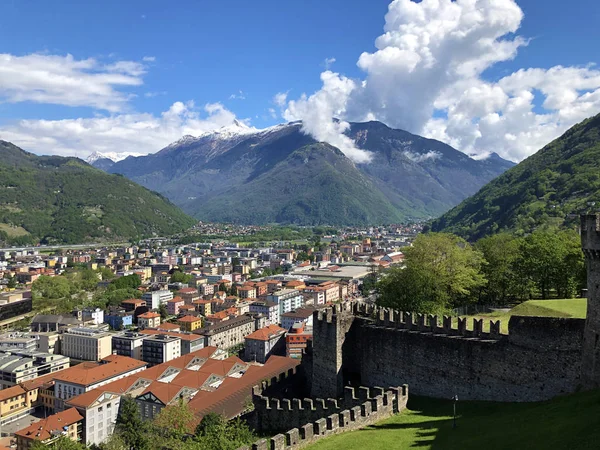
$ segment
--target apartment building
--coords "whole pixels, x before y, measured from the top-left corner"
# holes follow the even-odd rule
[[[147,313],[140,314],[137,319],[138,321],[138,326],[140,329],[151,328],[155,328],[161,325],[161,319],[160,314],[153,312],[145,312]]]
[[[61,349],[62,354],[71,358],[79,360],[94,361],[98,361],[112,354],[112,345],[111,334],[103,330],[81,327],[71,328],[64,332],[62,336]]]
[[[269,325],[253,332],[245,337],[245,361],[255,361],[264,364],[271,355],[283,355],[285,352],[285,338],[286,330],[276,325]]]
[[[228,319],[195,331],[194,333],[205,337],[205,347],[212,346],[227,350],[240,345],[244,343],[244,338],[255,330],[264,326],[267,318],[260,316],[255,317],[249,314],[246,314],[241,316]]]
[[[166,290],[155,291],[147,292],[142,295],[142,300],[146,301],[146,305],[151,309],[158,309],[160,304],[164,304],[169,300],[173,299],[173,292]]]
[[[177,323],[180,327],[182,331],[192,332],[202,327],[202,318],[190,315],[186,316],[180,317],[177,321]]]
[[[302,295],[298,290],[292,289],[282,289],[271,294],[267,296],[267,300],[275,303],[279,305],[279,310],[281,314],[300,308],[303,306],[304,299]]]
[[[166,362],[181,356],[181,340],[179,337],[163,334],[158,334],[145,337],[143,340],[142,349],[142,356],[143,360],[152,366]]]
[[[62,355],[52,354],[33,351],[16,351],[0,352],[0,387],[3,389],[30,380],[49,373],[57,372],[70,366],[70,358]]]
[[[249,312],[255,314],[260,314],[266,317],[267,321],[266,320],[267,325],[278,324],[280,323],[280,319],[279,306],[277,303],[265,300],[262,301],[258,300],[250,304],[249,308]]]
[[[186,303],[182,297],[177,296],[172,299],[167,301],[167,310],[168,314],[172,315],[176,315],[179,314],[180,308],[181,307],[185,305]]]
[[[180,351],[180,355],[188,354],[204,348],[204,337],[196,334],[183,332],[163,330],[158,330],[146,329],[141,331],[141,335],[145,337],[149,335],[164,335],[173,336],[179,338],[181,346]]]
[[[142,352],[143,340],[146,336],[143,334],[132,332],[125,332],[112,336],[112,351],[118,355],[125,356],[138,360],[142,360]]]

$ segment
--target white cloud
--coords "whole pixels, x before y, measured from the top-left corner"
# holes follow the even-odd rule
[[[296,119],[313,120],[316,116],[322,124],[305,127],[316,139],[332,139],[336,127],[332,117],[356,121],[377,119],[392,126],[446,141],[466,153],[484,156],[493,151],[514,160],[520,160],[531,154],[572,125],[600,110],[600,72],[590,67],[554,67],[549,69],[525,68],[494,82],[485,79],[484,72],[496,63],[514,59],[520,47],[528,45],[528,40],[515,34],[521,25],[523,13],[514,0],[423,0],[419,3],[409,0],[393,0],[385,17],[384,33],[375,40],[376,52],[360,54],[357,65],[366,73],[365,80],[351,80],[326,70],[322,75],[345,88],[331,90],[331,81],[314,94],[289,102],[286,113]],[[536,95],[541,97],[542,112],[537,107]],[[322,128],[330,129],[324,134]]]
[[[276,105],[280,107],[284,107],[286,105],[288,94],[288,92],[279,92],[274,96],[273,101]]]
[[[324,61],[324,65],[326,70],[329,70],[332,65],[336,62],[336,58],[330,57],[332,58],[326,58]]]
[[[273,119],[277,118],[277,113],[275,109],[273,108],[269,108],[268,110],[269,114]]]
[[[151,98],[159,96],[165,95],[168,93],[165,91],[150,91],[145,93],[144,92],[144,97],[149,98]]]
[[[231,94],[229,97],[230,100],[245,100],[246,98],[245,93],[241,90],[239,90],[238,93]]]
[[[336,73],[327,70],[320,75],[324,86],[319,91],[309,97],[303,95],[298,101],[290,101],[287,108],[284,112],[284,118],[289,121],[303,120],[302,130],[316,139],[330,144],[340,149],[344,154],[357,163],[365,163],[371,161],[371,153],[358,148],[352,139],[343,134],[348,129],[349,124],[342,120],[337,120],[333,118],[344,116],[347,102],[349,97],[356,86],[355,82]]]
[[[434,160],[438,159],[442,157],[441,153],[434,151],[428,151],[427,153],[421,154],[409,151],[404,151],[403,154],[409,159],[414,162],[418,163],[423,162],[429,160]]]
[[[156,57],[152,56],[145,56],[141,59],[145,62],[154,62],[156,61]]]
[[[105,152],[130,152],[144,154],[155,152],[185,135],[195,135],[233,124],[237,116],[219,103],[207,104],[200,110],[191,102],[177,102],[159,116],[145,113],[126,114],[80,119],[48,120],[21,120],[14,124],[0,128],[0,139],[10,141],[26,150],[41,154],[56,154],[66,156],[76,156],[84,159],[94,151]]]
[[[71,106],[87,106],[112,112],[122,111],[132,95],[117,90],[118,88],[139,86],[143,84],[142,76],[145,72],[144,64],[133,61],[119,61],[109,64],[103,64],[92,58],[78,60],[71,55],[61,56],[57,55],[33,54],[22,56],[15,56],[8,54],[0,54],[0,102],[12,103],[30,101],[28,102],[57,104]]]

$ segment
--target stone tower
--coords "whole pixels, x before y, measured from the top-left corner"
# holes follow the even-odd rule
[[[581,215],[581,242],[586,261],[587,271],[587,314],[582,351],[581,378],[583,386],[591,389],[600,387],[600,215]]]
[[[343,370],[343,352],[346,339],[354,320],[351,303],[336,304],[329,308],[313,312],[313,364],[311,396],[321,398],[335,398],[343,395],[344,389]]]

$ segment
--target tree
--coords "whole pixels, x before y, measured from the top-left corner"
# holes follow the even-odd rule
[[[63,276],[57,276],[53,277],[45,276],[40,276],[32,285],[32,294],[35,299],[43,298],[50,299],[57,299],[69,296],[72,292],[73,287],[67,278]]]
[[[62,436],[50,445],[45,445],[39,441],[34,441],[33,445],[29,448],[32,450],[83,450],[87,449],[85,446],[66,437]]]
[[[7,286],[9,289],[13,289],[16,288],[17,284],[17,277],[15,276],[9,277]]]
[[[255,436],[248,427],[247,424],[238,418],[228,422],[223,416],[215,413],[208,413],[202,420],[195,429],[196,441],[200,444],[206,444],[206,447],[199,446],[199,448],[209,448],[212,450],[234,450],[243,446],[247,446],[255,440]]]
[[[584,267],[584,262],[577,233],[573,231],[561,231],[548,229],[546,230],[536,230],[521,241],[520,250],[520,255],[517,265],[518,270],[531,282],[543,299],[548,299],[553,291],[560,297],[571,297],[582,284]]]
[[[310,260],[310,256],[307,252],[301,251],[303,252],[299,252],[296,256],[296,261],[300,262],[304,262],[305,261]]]
[[[378,304],[408,311],[424,313],[438,313],[473,301],[486,280],[481,271],[484,260],[482,254],[471,247],[466,241],[452,234],[438,233],[420,234],[415,240],[412,247],[405,250],[405,260],[406,268],[393,268],[383,276],[377,287],[379,295]]]
[[[117,418],[115,430],[128,448],[139,450],[149,450],[153,448],[146,423],[141,419],[137,405],[134,399],[129,396],[122,396],[120,401],[119,414]]]
[[[134,289],[138,288],[141,284],[141,278],[136,274],[120,277],[112,281],[110,287],[116,289],[125,289],[129,288]]]
[[[153,421],[153,425],[159,432],[164,437],[181,440],[190,432],[190,428],[194,422],[195,417],[193,413],[186,402],[181,398],[176,405],[173,405],[163,408]]]
[[[193,279],[193,276],[190,274],[186,274],[179,270],[175,270],[171,276],[170,281],[173,283],[178,282],[186,284],[190,283]]]
[[[520,248],[522,239],[507,233],[501,233],[478,240],[474,247],[481,252],[486,262],[482,267],[482,271],[488,283],[482,288],[481,301],[493,305],[501,304],[511,299],[522,298],[527,294],[528,284],[517,268],[517,262],[520,256]]]
[[[227,423],[226,419],[222,416],[216,413],[211,412],[204,416],[201,421],[197,426],[195,430],[195,436],[206,436],[208,435],[222,433]]]
[[[116,276],[109,268],[105,267],[100,267],[96,270],[101,276],[102,280],[107,281],[113,280]]]
[[[164,303],[160,303],[158,309],[158,313],[160,314],[161,318],[161,320],[164,320],[169,317],[169,315],[165,304]]]

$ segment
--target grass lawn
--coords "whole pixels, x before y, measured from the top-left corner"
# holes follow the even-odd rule
[[[467,317],[467,328],[472,330],[472,318],[480,318],[484,319],[484,331],[489,331],[489,320],[501,320],[501,330],[504,334],[508,332],[508,324],[510,317],[514,315],[531,316],[574,318],[585,318],[587,309],[587,299],[583,298],[578,298],[574,299],[542,300],[533,300],[527,301],[518,305],[507,312],[498,311],[491,313],[460,317]]]
[[[410,449],[415,448],[441,450],[541,449],[546,450],[570,449],[600,449],[600,391],[591,391],[558,398],[548,402],[524,403],[457,402],[457,428],[453,430],[452,401],[413,397],[409,401],[408,410],[394,417],[370,427],[328,438],[306,448],[317,450]]]

